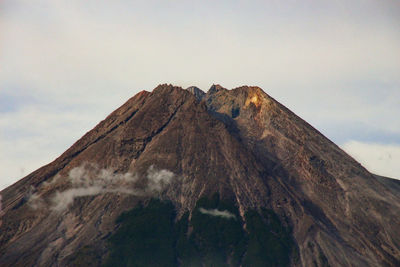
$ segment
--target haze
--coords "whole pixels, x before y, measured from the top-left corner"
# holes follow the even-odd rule
[[[257,85],[342,147],[372,172],[400,179],[400,72],[400,3],[396,1],[288,1],[284,4],[280,1],[103,1],[2,0],[0,4],[0,190],[53,160],[107,115],[140,90],[150,90],[161,83],[170,83],[184,87],[195,85],[206,91],[215,82],[229,89],[243,85]]]

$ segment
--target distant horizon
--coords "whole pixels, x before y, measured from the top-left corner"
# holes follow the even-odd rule
[[[0,59],[2,65],[0,75],[0,191],[13,183],[56,158],[110,113],[141,90],[151,90],[159,84],[169,83],[186,88],[193,85],[205,91],[214,83],[229,89],[245,85],[258,86],[341,147],[371,172],[383,176],[400,179],[400,73],[400,2],[392,0],[336,1],[324,2],[311,0],[282,2],[278,1],[155,1],[96,1],[6,0],[0,2],[0,33],[2,37]]]

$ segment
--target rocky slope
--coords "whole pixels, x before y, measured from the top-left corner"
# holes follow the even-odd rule
[[[267,211],[269,215],[261,220],[270,225],[276,213],[281,229],[289,229],[294,246],[287,256],[287,265],[300,266],[400,266],[400,183],[391,179],[374,176],[315,129],[257,87],[239,87],[231,91],[214,84],[206,94],[194,86],[187,90],[169,85],[160,85],[151,92],[142,91],[129,100],[84,136],[56,160],[34,172],[1,192],[3,200],[3,215],[0,227],[0,262],[6,266],[73,266],[79,252],[87,248],[95,254],[95,265],[106,262],[109,255],[109,238],[125,227],[123,222],[115,222],[122,213],[146,204],[152,197],[172,202],[175,222],[184,220],[190,223],[183,236],[199,236],[193,241],[196,246],[204,240],[194,222],[204,220],[201,214],[220,216],[230,214],[238,220],[245,249],[241,252],[227,251],[233,255],[220,258],[229,266],[248,265],[252,238],[251,214]],[[217,195],[223,204],[208,205],[206,199],[213,199]],[[197,259],[205,266],[213,265],[203,255]],[[185,265],[177,249],[176,265]],[[175,248],[178,241],[171,237]],[[276,230],[269,230],[276,236]],[[286,260],[276,262],[282,265]]]

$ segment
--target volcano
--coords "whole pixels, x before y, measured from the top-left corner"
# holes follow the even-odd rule
[[[372,174],[318,131],[257,87],[245,86],[229,90],[214,84],[206,93],[195,87],[184,89],[163,83],[151,92],[141,91],[116,110],[51,163],[37,170],[0,192],[2,199],[0,231],[0,266],[400,266],[400,181]]]

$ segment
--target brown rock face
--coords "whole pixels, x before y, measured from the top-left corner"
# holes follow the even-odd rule
[[[291,218],[294,228],[294,235],[300,250],[302,266],[312,266],[315,260],[321,266],[320,255],[325,255],[330,265],[337,266],[345,266],[349,265],[362,266],[399,265],[400,229],[399,190],[390,191],[390,187],[400,182],[389,179],[378,179],[307,123],[256,87],[241,87],[230,91],[220,88],[211,91],[206,98],[209,109],[219,114],[224,114],[228,121],[237,128],[242,141],[271,175],[266,181],[270,193],[268,202],[276,212]]]
[[[4,216],[0,225],[0,264],[7,266],[68,266],[71,256],[78,250],[89,245],[106,254],[105,239],[118,228],[114,221],[122,212],[135,207],[138,201],[155,196],[173,201],[179,215],[193,210],[199,198],[217,193],[224,199],[234,202],[243,217],[247,210],[266,208],[274,210],[286,225],[291,226],[300,258],[291,265],[312,266],[400,266],[400,182],[373,175],[316,130],[257,87],[242,87],[230,90],[214,84],[206,94],[194,86],[187,90],[169,85],[160,85],[151,92],[142,91],[129,100],[84,136],[56,160],[34,172],[1,192]]]

